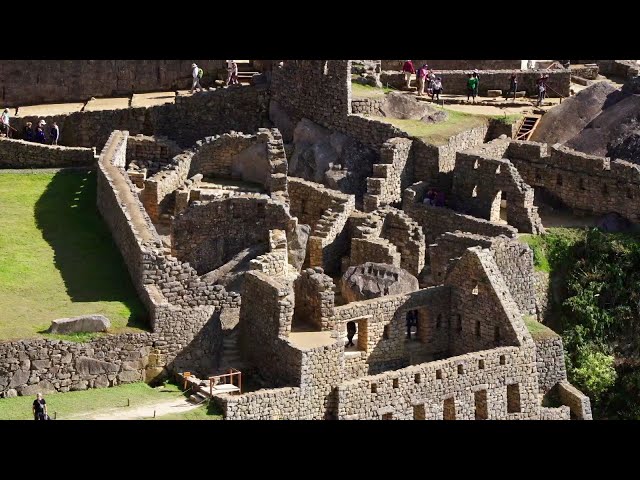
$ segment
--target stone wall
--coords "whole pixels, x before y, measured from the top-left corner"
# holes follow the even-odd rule
[[[632,60],[598,60],[597,63],[600,73],[607,75],[612,75],[630,79],[640,74],[640,67],[636,61]]]
[[[567,70],[533,70],[529,71],[513,70],[479,70],[480,79],[479,90],[479,96],[487,96],[487,90],[497,89],[506,92],[509,88],[511,75],[515,73],[517,77],[519,91],[526,91],[528,95],[537,95],[536,81],[542,74],[549,75],[547,97],[558,97],[558,93],[567,98],[570,94],[570,80],[571,72]],[[447,94],[467,95],[467,83],[469,71],[459,70],[440,70],[436,69],[435,74],[442,78],[443,92]],[[405,86],[403,73],[397,71],[383,71],[380,78],[383,85],[401,89]]]
[[[372,176],[367,179],[367,193],[364,197],[364,210],[368,212],[374,211],[381,206],[400,203],[402,199],[402,192],[410,183],[412,176],[412,166],[409,160],[412,140],[404,138],[393,138],[383,144],[380,150],[380,164],[374,164]]]
[[[269,230],[269,250],[266,254],[260,255],[250,261],[249,269],[261,271],[263,273],[270,276],[285,277],[289,273],[288,260],[288,250],[286,234],[280,230]]]
[[[27,120],[37,124],[42,117],[49,124],[56,120],[60,128],[60,145],[77,146],[91,147],[104,145],[113,130],[127,130],[133,134],[156,135],[164,136],[179,143],[182,148],[190,147],[202,138],[235,130],[239,131],[252,132],[267,125],[269,94],[264,87],[244,86],[239,88],[218,89],[177,97],[174,104],[113,110],[85,111],[53,116],[29,116],[12,118],[12,125],[21,132]]]
[[[127,140],[127,149],[126,153],[127,163],[136,162],[140,166],[144,165],[149,171],[154,173],[163,166],[170,163],[173,158],[180,153],[181,149],[176,143],[165,137],[159,136],[147,136],[140,134],[133,136],[129,136]],[[151,166],[154,162],[159,164],[156,166]]]
[[[353,114],[369,115],[374,116],[383,116],[381,108],[383,103],[383,99],[377,98],[352,98],[351,103],[351,110]]]
[[[307,249],[308,255],[305,263],[309,266],[314,267],[318,266],[323,268],[329,273],[340,272],[340,259],[348,249],[348,232],[345,227],[350,214],[355,210],[355,196],[328,189],[319,184],[292,177],[288,180],[291,215],[296,216],[301,224],[311,225],[311,232],[308,240]]]
[[[561,381],[557,387],[557,394],[562,404],[568,406],[571,412],[572,418],[583,420],[591,420],[593,419],[591,410],[590,399],[567,381]]]
[[[215,398],[216,402],[221,405],[225,420],[298,420],[300,417],[300,387],[286,387],[277,389],[264,389],[239,395],[231,395],[219,396]]]
[[[521,69],[522,60],[412,60],[416,70],[426,63],[431,69],[444,70],[471,70],[475,69],[484,70]],[[381,65],[382,70],[396,70],[400,71],[406,60],[382,60]]]
[[[3,60],[0,66],[0,83],[2,87],[2,103],[6,106],[11,107],[44,103],[60,103],[88,101],[91,97],[125,95],[133,93],[163,91],[192,88],[191,68],[192,60]],[[224,69],[224,60],[196,60],[197,65],[205,71],[204,85],[210,86],[218,71]]]
[[[234,158],[241,152],[256,144],[257,136],[250,134],[244,134],[236,131],[232,132],[205,138],[196,142],[196,152],[193,159],[190,174],[200,173],[205,177],[232,178],[232,167]]]
[[[517,170],[510,161],[494,159],[469,152],[457,152],[453,179],[451,204],[457,211],[486,219],[493,222],[501,222],[501,203],[506,200],[506,207],[503,211],[506,215],[506,222],[522,232],[538,234],[545,232],[536,208],[533,204],[534,198],[534,191],[522,178]]]
[[[419,182],[406,189],[403,196],[403,210],[422,227],[427,245],[433,243],[437,237],[444,233],[457,230],[491,237],[502,235],[509,237],[515,237],[517,233],[516,228],[506,225],[492,223],[486,220],[458,213],[445,207],[436,207],[421,203],[428,187],[427,182]]]
[[[68,147],[53,145],[47,145],[19,140],[9,139],[5,137],[0,138],[0,168],[52,168],[75,167],[94,167],[97,160],[95,148]]]
[[[417,277],[420,275],[425,264],[425,237],[421,227],[402,211],[391,207],[387,207],[378,212],[385,217],[384,218],[381,237],[390,241],[397,249],[400,253],[401,257],[400,267]]]
[[[249,194],[241,196],[203,202],[199,201],[192,202],[187,209],[175,218],[171,226],[172,254],[182,261],[189,262],[201,275],[218,268],[244,249],[257,244],[269,244],[269,231],[275,229],[286,230],[290,219],[285,205],[260,194]]]
[[[539,392],[543,394],[547,393],[560,382],[568,380],[567,379],[562,338],[554,332],[541,324],[539,330],[532,335],[536,345],[536,360],[538,375]]]
[[[295,296],[295,307],[293,321],[311,326],[319,330],[335,330],[334,313],[335,295],[334,290],[335,286],[331,278],[323,273],[321,268],[317,267],[314,269],[311,268],[301,271],[299,275],[294,282]]]
[[[174,194],[175,190],[182,186],[187,179],[192,160],[193,152],[186,152],[176,156],[172,160],[165,168],[149,178],[145,180],[143,189],[140,193],[141,200],[152,221],[158,222],[162,207],[163,201]]]
[[[634,222],[640,222],[640,166],[626,161],[594,156],[575,151],[557,144],[552,146],[535,142],[523,142],[514,140],[510,144],[505,155],[515,166],[526,183],[534,187],[543,189],[560,200],[577,214],[583,213],[602,214],[615,212]]]

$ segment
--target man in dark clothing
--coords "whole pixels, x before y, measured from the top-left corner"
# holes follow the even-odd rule
[[[350,321],[348,322],[347,323],[347,334],[348,342],[345,346],[356,346],[353,342],[353,337],[355,336],[357,329],[356,330],[356,325],[354,321]]]
[[[43,127],[44,123],[42,123],[42,124],[38,126],[36,131],[35,134],[35,142],[40,143],[46,143],[46,138]]]
[[[510,82],[510,88],[509,92],[513,92],[513,98],[514,102],[516,98],[517,84],[517,78],[515,73],[511,75]]]
[[[411,335],[412,327],[417,327],[418,323],[418,314],[416,310],[413,310],[408,312],[406,317],[407,331],[407,339],[411,340]]]
[[[32,122],[27,122],[23,130],[23,139],[26,141],[34,141],[34,133],[32,127]]]
[[[34,401],[32,410],[34,415],[34,420],[46,420],[48,416],[47,411],[47,407],[46,402],[43,397],[41,393],[37,393],[37,397]]]
[[[53,122],[53,124],[50,130],[51,143],[52,145],[56,145],[58,144],[59,134],[59,127],[58,127],[56,122]]]

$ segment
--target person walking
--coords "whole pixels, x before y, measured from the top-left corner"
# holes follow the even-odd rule
[[[475,99],[477,90],[476,89],[478,81],[478,80],[474,75],[473,73],[469,73],[467,83],[467,102],[469,102],[469,98],[472,97],[473,99],[473,103],[475,103]]]
[[[5,133],[7,137],[8,138],[12,137],[11,136],[10,118],[9,109],[5,108],[0,118],[0,122],[2,126],[2,129]]]
[[[424,64],[418,71],[416,75],[417,75],[418,90],[417,93],[418,96],[423,96],[424,94],[425,82],[426,84],[428,73],[428,64]]]
[[[545,98],[546,92],[546,82],[549,77],[548,75],[539,74],[541,75],[537,81],[538,95],[537,106],[539,107]]]
[[[192,75],[193,81],[191,91],[192,95],[197,87],[198,91],[202,91],[203,90],[200,83],[200,78],[202,77],[201,73],[201,69],[199,69],[196,63],[192,63]]]
[[[227,60],[227,71],[228,73],[226,82],[226,86],[230,85],[235,85],[239,83],[238,76],[238,66],[236,60]]]
[[[410,84],[412,75],[417,73],[414,66],[412,60],[406,60],[402,68],[403,74],[404,72],[404,77],[407,90],[408,89],[410,89]]]
[[[511,75],[510,82],[509,92],[514,94],[513,95],[513,99],[515,102],[516,97],[517,85],[517,77],[515,73]]]
[[[440,101],[440,95],[442,92],[442,82],[441,77],[436,77],[436,78],[433,83],[432,90],[432,101],[434,100],[434,96],[436,101]]]
[[[46,402],[41,393],[37,393],[37,396],[33,403],[32,410],[34,416],[34,420],[48,420],[48,415]]]
[[[50,130],[51,144],[54,145],[58,145],[59,135],[59,127],[58,127],[56,122],[53,122],[53,123]]]
[[[476,80],[475,92],[475,96],[476,98],[479,94],[479,71],[476,69],[475,68],[473,74]]]
[[[33,140],[34,142],[34,132],[32,126],[32,122],[27,122],[24,127],[23,130],[23,140],[32,142]]]
[[[44,131],[44,127],[46,124],[45,120],[40,120],[37,129],[35,133],[35,142],[38,143],[46,144],[46,136]]]
[[[346,345],[345,344],[346,347],[351,346],[355,346],[354,342],[353,344],[353,339],[357,331],[356,323],[354,321],[350,321],[348,322],[347,323],[347,337],[348,341]]]

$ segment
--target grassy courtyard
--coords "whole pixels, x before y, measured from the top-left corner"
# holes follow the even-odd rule
[[[104,314],[111,320],[113,331],[137,331],[144,328],[146,313],[137,296],[121,256],[96,206],[96,172],[74,172],[52,173],[1,173],[0,179],[0,340],[34,337],[43,334],[53,319],[93,313]],[[69,338],[79,340],[86,338]]]

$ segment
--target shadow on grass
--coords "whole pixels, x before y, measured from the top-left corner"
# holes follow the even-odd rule
[[[110,233],[97,208],[96,201],[96,172],[92,171],[61,171],[56,173],[44,192],[35,205],[35,217],[37,225],[43,236],[53,249],[55,266],[60,271],[68,294],[73,302],[119,301],[125,304],[131,312],[127,326],[148,329],[147,315],[144,307],[138,298],[135,289],[121,255]]]

